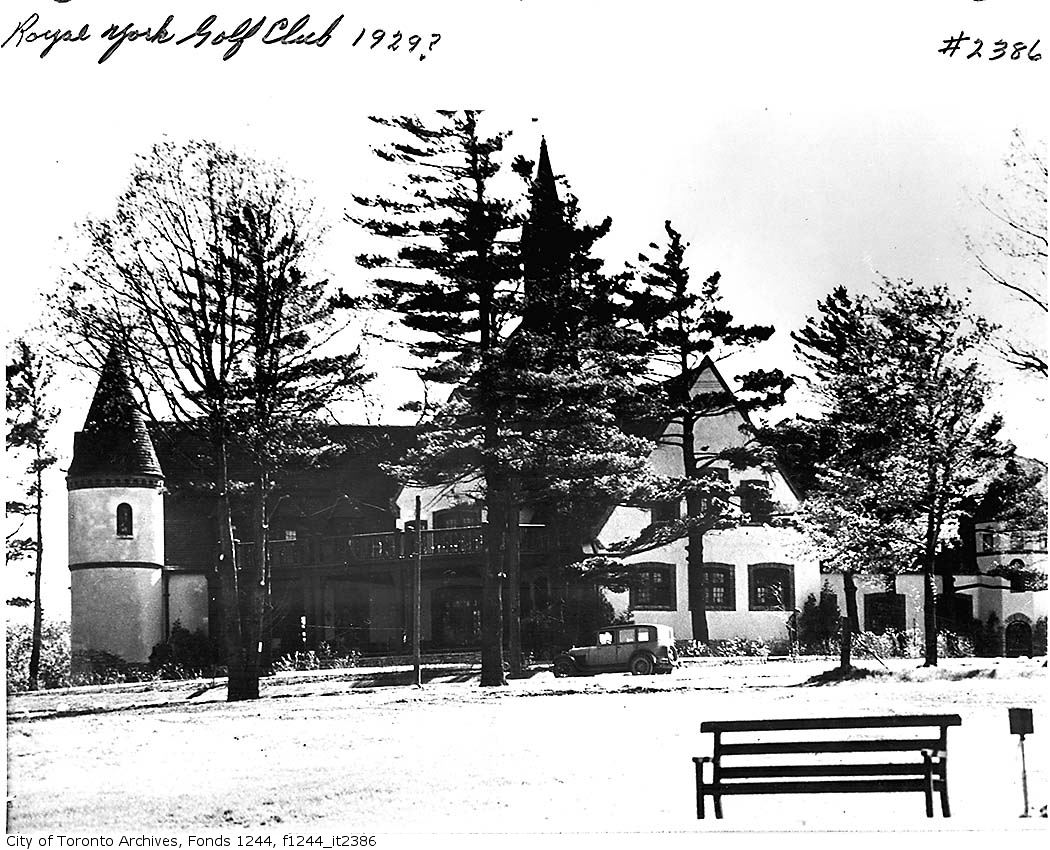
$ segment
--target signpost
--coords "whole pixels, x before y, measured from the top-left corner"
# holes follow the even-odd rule
[[[1033,709],[1017,708],[1008,709],[1010,729],[1011,734],[1018,735],[1021,755],[1022,779],[1022,786],[1024,805],[1024,811],[1021,817],[1030,817],[1025,756],[1025,736],[1033,733]]]

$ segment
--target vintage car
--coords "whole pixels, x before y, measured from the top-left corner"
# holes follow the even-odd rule
[[[628,671],[636,675],[645,675],[655,673],[668,673],[679,664],[674,644],[673,630],[668,625],[634,625],[626,626],[610,626],[598,632],[593,645],[572,648],[554,659],[553,670],[555,677],[562,677],[616,671]]]

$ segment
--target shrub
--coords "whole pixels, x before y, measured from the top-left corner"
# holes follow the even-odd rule
[[[762,640],[754,640],[742,638],[730,638],[732,639],[712,640],[705,642],[693,640],[676,640],[676,649],[680,657],[765,657],[769,655],[773,647],[770,642]],[[782,647],[786,646],[783,641],[774,642]]]
[[[797,635],[800,652],[811,654],[829,654],[835,651],[839,633],[841,616],[837,597],[826,581],[821,589],[819,602],[814,594],[809,594],[798,617],[797,624]]]
[[[150,656],[149,666],[161,679],[174,680],[197,678],[210,674],[215,668],[218,652],[214,642],[200,630],[191,633],[177,621],[173,624],[167,640],[154,646]]]
[[[921,658],[924,654],[924,646],[917,631],[887,628],[881,633],[865,632],[854,636],[853,651],[859,655],[868,654],[874,657],[884,658]],[[938,655],[945,658],[970,657],[974,655],[974,645],[971,637],[941,628],[938,632]]]
[[[150,669],[149,665],[128,662],[119,656],[100,650],[87,650],[73,654],[71,665],[72,670],[69,682],[71,686],[92,685],[103,685],[155,681],[160,678],[158,673]]]
[[[995,657],[1002,656],[1004,651],[1003,632],[999,619],[993,611],[986,621],[977,623],[974,634],[975,653],[980,657]]]
[[[360,663],[361,654],[356,650],[338,650],[327,642],[323,642],[314,650],[300,651],[287,654],[275,660],[271,666],[275,672],[297,671],[303,671],[349,667],[355,667]]]
[[[44,621],[42,628],[42,641],[38,685],[41,689],[61,687],[69,685],[70,667],[70,651],[69,628],[68,623]],[[8,624],[6,634],[7,691],[14,694],[28,689],[28,672],[32,643],[32,626],[28,624]]]

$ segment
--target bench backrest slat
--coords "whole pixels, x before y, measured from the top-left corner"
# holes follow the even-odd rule
[[[742,767],[722,767],[720,776],[723,780],[743,778],[834,777],[859,776],[864,777],[887,776],[908,776],[917,777],[925,775],[924,765],[918,761],[909,763],[861,763],[839,764],[750,765]],[[938,776],[944,772],[935,766],[934,774]]]
[[[706,721],[701,724],[701,732],[748,732],[794,730],[847,729],[903,727],[944,727],[961,725],[961,717],[955,713],[944,715],[901,715],[827,718],[806,718],[763,720]]]
[[[720,750],[721,756],[775,754],[808,754],[858,752],[901,752],[938,749],[940,745],[939,739],[875,739],[871,740],[834,741],[764,742],[733,744],[722,744]]]

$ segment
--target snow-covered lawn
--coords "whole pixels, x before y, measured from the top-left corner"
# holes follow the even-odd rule
[[[267,680],[260,701],[228,705],[222,686],[199,693],[206,681],[90,688],[13,697],[8,702],[9,829],[13,831],[219,829],[302,831],[339,828],[382,833],[583,831],[622,832],[798,829],[1032,828],[1047,821],[1022,821],[1017,739],[1008,733],[1007,707],[1035,708],[1035,734],[1027,739],[1030,792],[1036,808],[1047,803],[1045,661],[1023,659],[944,661],[937,679],[920,670],[907,682],[896,676],[805,688],[800,683],[829,667],[827,660],[735,663],[691,662],[671,676],[636,677],[616,674],[562,681],[543,671],[498,690],[478,688],[475,671],[440,669],[422,691],[393,683],[399,674],[388,669],[281,675]],[[692,755],[709,753],[710,744],[698,731],[702,720],[838,715],[842,714],[960,713],[964,725],[949,732],[951,820],[926,821],[921,794],[729,798],[722,821],[695,819]],[[895,672],[916,669],[918,661],[889,662]]]

